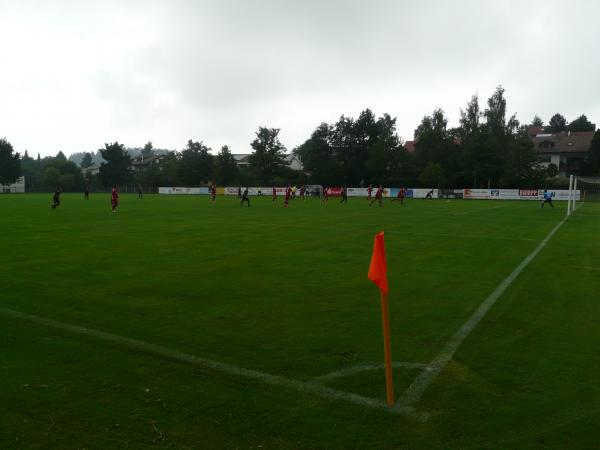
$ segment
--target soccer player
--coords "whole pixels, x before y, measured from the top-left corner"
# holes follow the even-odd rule
[[[306,190],[304,185],[303,184],[300,188],[300,197],[304,202],[305,198],[305,192]]]
[[[60,196],[62,191],[61,187],[58,187],[55,192],[53,196],[53,202],[51,206],[51,207],[54,211],[60,204]]]
[[[553,193],[549,192],[546,190],[544,190],[543,196],[544,200],[542,201],[541,206],[543,208],[545,203],[548,203],[553,209],[552,196],[553,198]]]
[[[379,202],[379,206],[382,207],[383,206],[382,202],[383,192],[383,188],[380,184],[376,192],[375,197],[369,204],[370,207],[374,202],[378,201]]]
[[[142,186],[140,183],[138,186],[138,198],[141,199],[143,198],[143,191]]]
[[[85,200],[89,200],[89,186],[86,186],[84,192],[84,198]]]
[[[238,186],[238,199],[239,201],[242,197],[242,193],[241,186]]]
[[[213,183],[212,182],[210,189],[211,195],[211,199],[213,203],[215,202],[216,198],[216,185]]]
[[[328,202],[329,194],[329,188],[327,187],[325,187],[323,191],[323,197],[322,201],[323,203],[327,203]]]
[[[294,200],[296,197],[296,192],[297,188],[295,185],[291,187],[291,200]]]
[[[424,199],[431,199],[429,200],[433,199],[434,190],[432,188],[426,195]]]
[[[345,185],[342,189],[342,198],[340,202],[341,203],[346,203],[347,205],[347,188]]]
[[[373,189],[371,184],[370,184],[367,189],[368,193],[367,200],[371,200],[372,196],[372,191]]]
[[[400,201],[401,204],[403,204],[404,199],[406,195],[406,191],[405,187],[401,187],[399,191],[398,190],[397,198],[392,200],[392,202],[395,201]]]
[[[272,201],[275,202],[277,198],[277,191],[275,186],[273,186],[272,193]]]
[[[112,212],[115,213],[117,212],[118,202],[119,197],[116,185],[113,185],[111,193],[111,200]]]
[[[246,187],[242,195],[241,200],[240,206],[243,206],[243,203],[246,202],[248,207],[250,206],[249,199],[248,191],[248,187]]]
[[[292,190],[289,184],[286,188],[285,192],[285,196],[284,207],[286,207],[288,206],[292,191]]]

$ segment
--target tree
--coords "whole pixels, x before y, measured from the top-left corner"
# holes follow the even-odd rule
[[[14,153],[14,150],[11,144],[3,137],[0,141],[0,185],[5,184],[13,184],[21,175],[21,167],[19,153]]]
[[[555,164],[551,163],[547,165],[546,172],[547,177],[552,178],[557,177],[559,174],[559,167]]]
[[[516,115],[512,115],[507,121],[506,116],[506,100],[504,96],[505,89],[498,85],[493,95],[488,100],[488,107],[483,114],[486,119],[486,123],[489,128],[492,135],[497,139],[501,146],[501,148],[505,148],[508,139],[517,131],[519,124],[516,118]]]
[[[535,115],[532,121],[531,126],[539,127],[543,127],[544,124],[542,119],[537,115]]]
[[[278,138],[280,129],[274,128],[259,127],[259,131],[256,134],[256,139],[250,144],[254,151],[249,158],[250,166],[256,177],[258,182],[263,185],[271,185],[275,180],[277,176],[281,174],[287,165],[284,159],[284,154],[285,148]]]
[[[154,154],[154,150],[153,143],[150,141],[148,141],[144,146],[142,150],[141,154],[143,158],[147,158],[153,156]]]
[[[564,116],[556,112],[551,118],[549,122],[549,127],[546,128],[546,131],[553,133],[559,133],[566,130],[567,126],[567,122]]]
[[[467,141],[472,136],[479,131],[481,113],[479,106],[478,96],[476,93],[467,104],[466,111],[460,110],[460,134],[463,142]]]
[[[107,162],[101,164],[99,171],[101,181],[106,186],[125,184],[131,180],[131,172],[130,168],[131,164],[131,159],[129,155],[125,150],[124,145],[115,142],[111,144],[105,144],[105,149],[99,149],[103,159]]]
[[[443,110],[436,108],[433,112],[431,116],[425,116],[415,132],[415,138],[417,139],[415,155],[417,169],[417,173],[422,174],[430,163],[434,163],[439,165],[443,170],[445,176],[447,173],[450,179],[443,178],[445,183],[453,184],[460,165],[460,147],[454,142],[454,138],[447,128],[447,121]],[[472,136],[466,140],[468,141],[472,140]]]
[[[389,114],[385,113],[382,117],[378,118],[375,124],[374,134],[368,143],[367,150],[367,158],[365,165],[370,182],[389,184],[392,179],[398,179],[397,175],[394,171],[399,169],[398,165],[402,157],[401,153],[404,149],[401,141],[396,132],[396,118],[392,118]]]
[[[434,187],[440,188],[445,182],[445,176],[443,167],[437,163],[431,162],[427,164],[427,165],[418,178],[421,185],[429,188]]]
[[[56,156],[55,159],[59,161],[67,161],[67,159],[65,155],[62,151],[59,151]]]
[[[581,115],[576,119],[571,122],[568,127],[569,131],[576,132],[592,132],[596,130],[595,124],[592,124],[585,115]]]
[[[54,166],[49,166],[44,169],[42,179],[44,187],[47,190],[53,191],[54,190],[61,186],[61,177],[60,173],[57,168],[53,167]]]
[[[86,152],[82,160],[81,165],[80,163],[81,168],[87,168],[92,166],[93,164],[92,156],[91,153],[87,152]]]
[[[343,182],[343,173],[341,165],[334,155],[334,149],[331,143],[333,131],[331,126],[326,123],[321,123],[312,133],[309,139],[299,146],[293,152],[302,163],[305,172],[309,175],[309,179],[316,184],[336,184]]]
[[[179,172],[178,170],[179,180],[186,186],[198,186],[202,184],[208,184],[213,174],[213,157],[210,153],[210,149],[201,142],[195,142],[190,139],[186,149],[181,152],[179,156]]]
[[[547,170],[538,167],[538,157],[534,149],[533,141],[524,133],[516,138],[510,145],[505,165],[504,175],[501,180],[502,187],[517,187],[521,188],[534,187],[541,183],[547,175]]]
[[[215,159],[215,170],[214,176],[217,183],[221,185],[229,185],[237,181],[238,171],[237,164],[228,146],[224,145],[221,149]]]

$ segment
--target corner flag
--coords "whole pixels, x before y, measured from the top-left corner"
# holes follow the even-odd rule
[[[382,324],[384,343],[385,371],[386,377],[386,394],[388,407],[392,407],[395,401],[394,396],[390,336],[389,312],[388,295],[389,290],[386,271],[387,271],[383,230],[375,235],[373,252],[368,274],[368,278],[379,287],[380,291],[382,316]]]
[[[389,293],[386,271],[387,271],[385,250],[384,237],[384,232],[380,232],[375,235],[373,252],[368,274],[368,278],[375,284],[385,293]]]

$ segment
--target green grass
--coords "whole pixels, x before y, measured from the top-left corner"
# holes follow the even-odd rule
[[[288,210],[266,198],[252,198],[252,208],[240,208],[235,199],[219,197],[215,205],[202,196],[122,196],[118,214],[111,214],[108,195],[96,194],[87,203],[78,195],[65,195],[57,211],[49,210],[50,195],[0,196],[0,307],[135,339],[241,367],[303,381],[351,366],[382,363],[383,357],[378,291],[366,278],[374,232],[386,232],[393,360],[428,363],[477,307],[565,215],[565,202],[543,211],[536,202],[452,201],[411,201],[368,208],[364,199],[350,199],[348,204],[294,201]],[[416,406],[432,415],[426,422],[266,384],[139,352],[124,346],[20,320],[0,312],[0,448],[278,448],[590,448],[597,445],[597,425],[600,421],[600,238],[600,204],[587,203],[571,217],[482,320]],[[386,399],[383,369],[331,380],[330,387],[368,397]],[[414,369],[395,369],[395,386],[398,396],[419,372]]]

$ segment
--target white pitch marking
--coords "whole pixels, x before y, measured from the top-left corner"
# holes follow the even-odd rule
[[[382,364],[365,364],[363,365],[358,365],[332,372],[312,379],[311,381],[315,383],[321,383],[344,377],[349,376],[366,371],[384,369],[386,365]],[[391,367],[398,368],[408,368],[424,370],[428,368],[428,365],[424,363],[410,362],[393,362]]]
[[[499,284],[496,288],[481,304],[478,308],[471,316],[457,331],[445,345],[441,352],[428,364],[428,370],[424,370],[417,376],[413,382],[404,392],[399,399],[394,409],[400,410],[412,407],[418,402],[423,394],[437,376],[452,358],[455,352],[465,339],[478,324],[493,305],[526,267],[537,255],[544,247],[551,238],[565,222],[566,217],[559,222],[529,255],[514,269],[512,273]]]
[[[174,350],[140,340],[125,337],[114,334],[74,325],[17,311],[11,309],[0,307],[0,314],[22,320],[72,333],[91,337],[100,340],[116,344],[154,356],[192,364],[226,374],[255,380],[266,384],[280,386],[301,392],[335,400],[339,400],[358,405],[386,411],[411,417],[421,418],[421,414],[417,412],[411,407],[390,409],[384,401],[330,388],[314,382],[304,382],[220,362]]]

